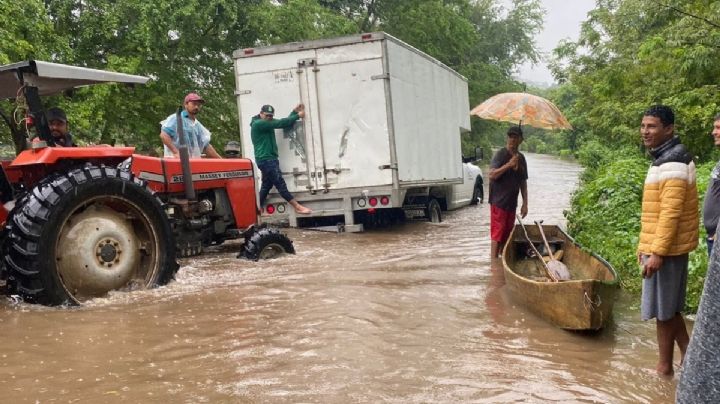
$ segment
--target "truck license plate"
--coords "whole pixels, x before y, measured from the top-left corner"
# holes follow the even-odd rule
[[[424,210],[420,209],[408,209],[404,211],[407,218],[411,218],[419,216],[424,216],[425,214]]]

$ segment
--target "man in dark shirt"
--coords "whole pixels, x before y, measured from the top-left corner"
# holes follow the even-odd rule
[[[523,140],[523,134],[519,125],[508,128],[506,147],[498,150],[491,161],[489,174],[490,182],[489,200],[491,207],[491,222],[490,226],[491,238],[491,258],[498,258],[514,224],[518,200],[518,194],[522,194],[521,217],[525,217],[528,211],[527,184],[528,173],[526,160],[518,149]]]
[[[711,254],[714,242],[716,238],[716,229],[720,215],[720,161],[718,161],[711,173],[711,175],[704,200],[703,217],[703,223],[707,232],[707,240],[708,254]],[[720,148],[720,114],[715,116],[712,134],[715,146]]]
[[[72,134],[70,133],[68,120],[65,111],[57,107],[51,107],[46,112],[46,116],[51,134],[53,137],[56,147],[75,147]],[[40,141],[40,137],[36,137],[31,141],[36,142]]]

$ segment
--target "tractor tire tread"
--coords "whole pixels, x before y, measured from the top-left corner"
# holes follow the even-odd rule
[[[133,177],[131,173],[103,165],[97,166],[88,164],[81,168],[70,169],[70,172],[54,174],[42,180],[30,192],[26,192],[18,201],[15,208],[9,213],[6,241],[3,246],[4,263],[8,272],[7,284],[9,293],[19,295],[28,302],[52,305],[76,304],[69,296],[63,296],[66,292],[52,289],[64,289],[60,286],[51,284],[43,279],[40,249],[43,244],[42,235],[43,228],[51,221],[53,213],[57,211],[63,203],[63,198],[78,192],[78,187],[103,178],[114,180],[118,179],[136,184],[144,189],[160,209],[164,209],[162,201],[141,181]],[[155,285],[162,285],[172,280],[179,267],[174,252],[167,254],[166,264],[155,280]],[[173,236],[168,227],[169,238]],[[174,242],[169,245],[174,247]]]
[[[274,243],[282,247],[285,253],[290,254],[295,254],[295,251],[293,243],[287,236],[275,228],[266,227],[258,230],[248,238],[243,251],[242,256],[250,260],[258,261],[263,250],[268,244]]]

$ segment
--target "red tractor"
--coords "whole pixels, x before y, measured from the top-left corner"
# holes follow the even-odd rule
[[[28,61],[0,67],[0,100],[15,100],[17,115],[24,117],[22,124],[11,128],[18,153],[13,160],[0,162],[0,216],[2,257],[0,271],[0,279],[5,278],[7,293],[20,296],[28,302],[50,305],[73,305],[114,290],[131,290],[155,287],[170,282],[179,267],[176,258],[200,254],[204,247],[231,239],[244,238],[242,255],[251,259],[267,258],[280,253],[294,253],[292,242],[276,229],[257,226],[257,206],[253,165],[249,159],[189,159],[186,146],[180,145],[180,158],[158,158],[134,154],[134,147],[55,147],[40,97],[88,85],[111,82],[133,84],[144,84],[148,78],[37,61]],[[39,142],[28,143],[27,138],[39,137]]]

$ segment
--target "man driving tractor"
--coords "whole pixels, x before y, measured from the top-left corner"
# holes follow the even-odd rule
[[[58,107],[54,107],[46,110],[46,116],[50,130],[55,142],[55,146],[64,147],[74,147],[76,146],[73,140],[73,137],[69,130],[69,126],[66,114],[64,110]],[[31,142],[36,142],[40,141],[40,137],[35,137]]]

